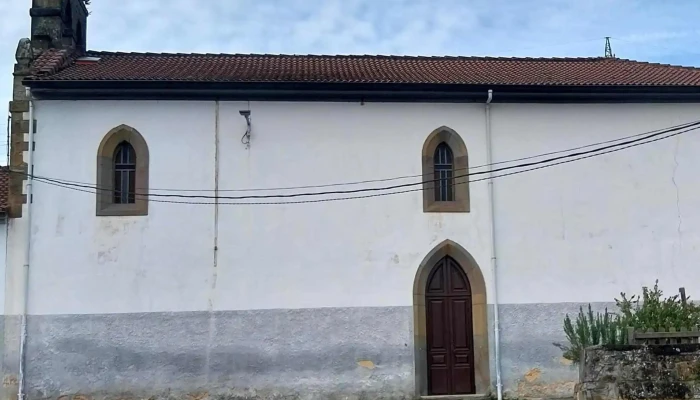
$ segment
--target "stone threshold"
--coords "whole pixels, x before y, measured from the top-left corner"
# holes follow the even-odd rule
[[[490,399],[490,396],[486,394],[465,394],[461,395],[437,395],[421,396],[420,399],[423,400],[485,400]]]

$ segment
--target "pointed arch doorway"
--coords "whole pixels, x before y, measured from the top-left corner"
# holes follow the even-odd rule
[[[428,392],[433,395],[468,394],[475,394],[474,375],[474,350],[473,346],[471,290],[468,279],[456,261],[448,256],[444,256],[433,268],[429,276],[426,291],[427,352],[428,360]]]
[[[469,253],[453,241],[445,240],[428,254],[419,267],[414,284],[414,331],[416,392],[417,396],[464,394],[489,394],[490,376],[485,282],[478,266]]]

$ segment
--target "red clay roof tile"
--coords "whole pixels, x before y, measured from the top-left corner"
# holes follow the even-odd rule
[[[69,53],[65,50],[50,49],[42,53],[32,64],[32,73],[37,76],[42,75],[49,75],[58,71],[60,68],[65,66],[70,60]]]
[[[63,51],[51,50],[43,53],[33,64],[34,71],[32,80],[88,81],[168,81],[191,82],[279,82],[452,84],[475,85],[611,86],[700,86],[700,68],[685,67],[609,58],[512,58],[466,57],[354,56],[207,54],[172,54],[89,52],[85,56],[100,58],[96,61],[78,62]]]

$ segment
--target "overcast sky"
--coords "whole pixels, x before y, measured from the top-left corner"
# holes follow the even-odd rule
[[[338,0],[93,0],[87,30],[88,48],[93,50],[170,52],[340,54],[456,55],[523,56],[603,56],[604,36],[611,36],[614,52],[618,57],[664,63],[700,66],[700,0]],[[11,96],[11,74],[17,40],[29,36],[29,11],[31,0],[0,0],[0,97],[5,105]],[[4,117],[0,123],[4,134],[6,121]]]

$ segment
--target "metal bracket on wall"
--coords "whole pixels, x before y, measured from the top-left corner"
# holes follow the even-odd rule
[[[247,126],[246,131],[241,139],[241,142],[246,146],[246,150],[250,148],[251,123],[251,111],[249,110],[240,110],[239,112],[246,120]]]

